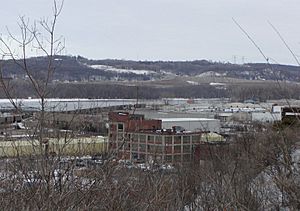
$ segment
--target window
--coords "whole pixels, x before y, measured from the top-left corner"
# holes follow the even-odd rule
[[[154,143],[154,136],[152,135],[148,135],[147,140],[149,141],[147,142]]]
[[[140,134],[140,141],[141,143],[145,143],[146,141],[146,135],[144,135]]]
[[[138,140],[138,135],[136,134],[132,134],[132,139],[134,140]]]
[[[166,163],[167,162],[172,162],[172,155],[167,155],[169,156],[165,156]]]
[[[181,137],[183,136],[174,136],[174,144],[181,144]]]
[[[133,147],[131,148],[133,152],[134,151],[138,151],[138,144],[132,144],[131,146]]]
[[[156,136],[156,140],[155,143],[158,144],[162,144],[162,136]]]
[[[123,133],[124,127],[123,123],[118,123],[118,131],[122,131]]]
[[[172,136],[165,136],[165,144],[168,145],[172,145]]]
[[[183,145],[183,153],[191,153],[190,146],[191,145]]]
[[[183,136],[183,143],[187,144],[190,143],[190,136]]]
[[[181,155],[175,155],[174,157],[174,161],[177,162],[181,162]]]
[[[146,144],[140,144],[139,147],[139,151],[142,152],[146,152]]]
[[[193,138],[192,139],[193,143],[199,143],[201,139],[201,135],[195,135],[191,137]]]
[[[132,158],[134,159],[138,159],[138,153],[132,153]]]
[[[174,148],[174,153],[181,153],[181,145],[175,145]]]
[[[164,148],[162,146],[154,145],[148,145],[148,152],[151,153],[157,153],[155,154],[159,153],[162,153]]]
[[[183,155],[183,162],[188,162],[192,159],[191,158],[190,159],[191,155]]]

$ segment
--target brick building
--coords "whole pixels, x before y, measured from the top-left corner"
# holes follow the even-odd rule
[[[111,112],[109,115],[109,146],[110,150],[115,151],[119,158],[135,161],[150,162],[154,161],[160,163],[189,162],[196,159],[200,159],[200,146],[208,143],[207,138],[204,134],[204,132],[187,132],[174,125],[174,127],[169,129],[162,129],[162,120],[145,120],[143,115],[136,115],[123,112]]]

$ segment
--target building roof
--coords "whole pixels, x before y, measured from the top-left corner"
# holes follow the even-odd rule
[[[208,121],[215,121],[215,119],[203,118],[158,118],[163,122],[193,122]]]
[[[170,130],[156,130],[158,131],[143,130],[134,132],[130,132],[128,133],[135,134],[140,134],[157,135],[173,135],[177,136],[188,135],[201,135],[207,132],[195,131],[181,131],[183,132],[177,131],[178,132],[174,131],[173,131],[169,129]]]

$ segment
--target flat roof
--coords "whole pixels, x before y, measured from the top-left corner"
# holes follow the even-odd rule
[[[179,132],[175,132],[170,129],[171,130],[165,130],[149,131],[142,131],[130,132],[127,133],[131,134],[143,134],[148,135],[146,134],[153,135],[168,135],[166,136],[170,135],[174,136],[191,135],[201,135],[205,133],[207,133],[208,132],[196,131],[187,131]]]
[[[216,121],[214,120],[218,121],[216,119],[202,118],[157,118],[159,119],[163,122],[192,122],[207,121]]]

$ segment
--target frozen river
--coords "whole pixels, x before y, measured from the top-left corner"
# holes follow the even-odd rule
[[[46,100],[46,111],[70,111],[80,109],[100,108],[113,106],[132,105],[137,103],[137,99],[59,99],[51,98]],[[190,99],[180,98],[165,98],[163,99],[157,99],[152,100],[140,99],[138,101],[139,104],[154,105],[182,105],[188,103]],[[21,108],[26,111],[37,111],[41,109],[41,104],[39,99],[18,99],[13,101]],[[210,105],[215,103],[219,103],[223,100],[219,99],[193,99],[193,103],[206,105]],[[13,108],[11,102],[7,99],[0,99],[0,110],[8,110]]]
[[[136,104],[137,101],[134,99],[46,99],[46,111],[70,111],[80,109],[84,109],[97,108],[115,106],[127,105],[131,105]],[[13,101],[23,110],[30,111],[37,111],[41,109],[41,101],[38,99],[18,99]],[[7,99],[0,99],[0,109],[4,110],[8,110],[13,108],[11,102]],[[161,101],[151,100],[145,101],[147,100],[139,100],[138,103],[154,104],[158,104],[162,103]]]

